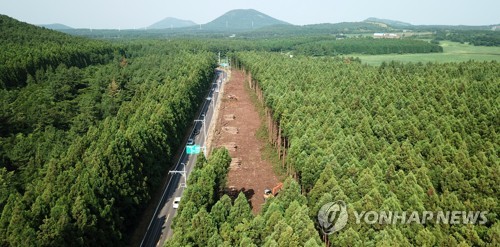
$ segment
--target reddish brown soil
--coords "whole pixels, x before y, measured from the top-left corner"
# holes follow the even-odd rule
[[[249,93],[245,88],[245,79],[244,75],[241,71],[233,70],[231,78],[226,84],[224,89],[224,93],[219,111],[213,143],[215,147],[223,146],[232,147],[236,144],[236,149],[228,148],[234,161],[239,158],[239,164],[233,163],[228,175],[228,188],[237,191],[243,191],[250,201],[253,213],[259,212],[264,201],[263,194],[265,188],[273,188],[279,181],[273,170],[272,163],[262,158],[262,151],[265,146],[264,141],[259,139],[256,134],[262,123],[256,107],[252,102]],[[234,114],[234,120],[228,120],[230,114]],[[229,96],[233,96],[237,98],[230,99]],[[235,126],[237,133],[233,130]]]

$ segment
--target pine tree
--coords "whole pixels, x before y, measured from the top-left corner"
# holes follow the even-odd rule
[[[435,244],[435,238],[433,234],[427,229],[423,229],[419,231],[415,239],[416,239],[416,243],[420,246],[434,246]]]
[[[260,246],[264,243],[265,237],[264,231],[266,227],[266,223],[264,217],[260,215],[255,216],[253,219],[249,224],[249,227],[246,233],[247,236],[252,239],[255,244],[259,246]]]
[[[231,198],[228,197],[230,196],[224,195],[220,200],[216,202],[216,203],[212,208],[210,214],[215,223],[218,228],[220,228],[223,223],[228,219],[232,207]]]
[[[316,205],[318,200],[322,197],[323,194],[327,192],[336,185],[338,185],[334,175],[332,165],[328,164],[327,164],[324,169],[319,178],[312,189],[308,194],[308,198],[310,207]]]
[[[203,167],[207,162],[207,160],[204,154],[202,153],[201,153],[197,155],[196,159],[195,168],[198,169],[202,169]]]
[[[497,222],[493,224],[493,226],[489,229],[488,230],[486,234],[487,234],[487,239],[486,239],[490,246],[495,246],[500,244],[500,224],[497,220]]]
[[[183,199],[183,203],[180,206],[177,212],[177,216],[173,219],[172,228],[173,229],[179,228],[182,232],[182,229],[187,229],[191,225],[191,221],[196,213],[198,212],[198,208],[194,202],[189,200]]]
[[[205,209],[201,208],[199,212],[193,217],[192,222],[191,228],[188,228],[191,236],[191,241],[197,245],[202,246],[206,245],[209,241],[212,236],[217,233],[217,229],[212,219]]]
[[[254,244],[252,240],[253,239],[251,239],[247,237],[243,237],[241,241],[240,242],[239,246],[242,247],[256,247],[258,246]]]
[[[303,245],[310,239],[315,237],[318,243],[322,242],[318,239],[318,235],[313,222],[308,216],[309,214],[308,209],[306,205],[300,205],[297,201],[293,201],[288,208],[285,213],[285,220],[288,224],[293,230],[293,235],[297,237],[297,241],[299,242],[299,245]]]
[[[310,215],[309,215],[312,220],[313,218],[315,222],[316,221],[318,213],[322,206],[326,204],[331,202],[335,202],[334,198],[333,197],[330,193],[326,192],[328,193],[324,193],[320,199],[318,200],[316,204],[312,205],[309,206],[310,210]]]
[[[232,225],[228,222],[224,222],[220,227],[219,229],[219,233],[224,242],[230,244],[230,245],[233,244],[232,237],[233,233],[233,229]]]
[[[332,244],[332,246],[359,246],[363,243],[362,239],[356,231],[351,228],[347,228],[349,229],[344,229],[338,236],[337,238],[334,238],[335,235],[330,235],[330,241]]]
[[[238,196],[234,202],[234,204],[231,208],[227,221],[233,226],[235,226],[241,223],[245,220],[251,220],[253,216],[252,215],[249,203],[244,193],[240,192]]]
[[[376,180],[370,168],[365,168],[361,173],[359,178],[357,182],[358,186],[357,189],[358,193],[358,197],[361,198],[365,195],[369,193],[372,189],[376,188]]]
[[[274,228],[283,218],[283,214],[284,214],[283,210],[278,203],[274,202],[271,202],[271,204],[265,213],[264,216],[265,221],[266,225],[264,230],[263,231],[263,236],[267,236],[271,235],[274,230]]]
[[[301,189],[297,182],[290,178],[289,178],[287,179],[286,179],[281,190],[276,198],[277,198],[277,200],[283,208],[288,208],[291,202],[296,201],[302,204],[306,202],[306,198],[301,194]]]
[[[220,236],[217,232],[216,233],[212,235],[206,245],[207,246],[222,246],[223,244],[222,238]]]

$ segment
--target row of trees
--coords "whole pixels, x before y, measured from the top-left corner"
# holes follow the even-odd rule
[[[408,39],[384,39],[362,38],[349,38],[351,39],[331,40],[324,40],[298,45],[293,48],[299,54],[315,56],[332,56],[342,54],[349,54],[356,53],[377,55],[375,54],[408,53],[424,53],[441,52],[444,50],[438,45],[420,40]]]
[[[138,47],[124,44],[111,53],[112,59],[106,64],[81,67],[67,66],[63,61],[57,65],[43,64],[32,74],[25,66],[26,80],[18,83],[23,86],[0,90],[0,246],[112,246],[124,244],[164,173],[171,165],[174,156],[212,81],[216,62],[214,54],[198,50],[194,52],[189,43],[175,47],[166,42],[157,41]],[[39,47],[43,47],[45,43],[40,41]],[[97,57],[101,50],[95,50]]]
[[[344,54],[380,54],[403,53],[421,53],[442,52],[443,50],[439,44],[432,44],[425,41],[413,39],[379,39],[356,37],[358,38],[347,38],[339,40],[331,36],[321,36],[300,36],[284,38],[260,39],[210,39],[212,38],[189,40],[181,38],[169,40],[169,43],[175,47],[184,47],[186,42],[191,44],[191,49],[196,50],[205,50],[221,54],[222,58],[233,52],[244,51],[262,51],[288,53],[298,55],[321,56],[334,56]],[[153,40],[136,40],[129,43],[135,48],[128,51],[135,52],[142,49],[152,48],[148,44],[158,42]],[[130,53],[127,55],[134,55]]]
[[[488,31],[470,30],[466,30],[468,31],[462,30],[464,31],[450,31],[448,32],[444,31],[440,31],[436,32],[435,39],[437,41],[444,40],[448,40],[463,43],[467,42],[476,46],[500,46],[500,32],[496,31]]]
[[[262,90],[265,102],[279,128],[287,149],[286,164],[298,180],[307,200],[300,205],[307,205],[310,218],[315,220],[320,207],[328,202],[342,200],[348,203],[349,221],[343,230],[329,236],[332,246],[355,246],[363,244],[390,246],[437,246],[495,246],[499,244],[500,227],[498,206],[500,195],[497,189],[499,169],[498,151],[499,147],[498,102],[500,66],[497,62],[474,62],[443,64],[411,64],[385,63],[379,67],[306,57],[289,57],[272,53],[245,52],[236,54],[233,64],[246,69]],[[374,225],[356,223],[354,213],[368,210],[383,211],[488,211],[486,224],[446,225],[429,222],[423,225],[416,224]]]

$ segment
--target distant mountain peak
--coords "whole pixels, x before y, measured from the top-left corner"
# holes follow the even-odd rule
[[[171,17],[167,17],[160,21],[153,24],[148,27],[150,29],[156,29],[175,28],[179,28],[193,26],[197,25],[196,23],[190,20],[184,20],[176,18]]]
[[[248,14],[252,14],[258,16],[262,18],[269,17],[269,16],[265,14],[254,9],[234,9],[225,13],[223,16],[226,15],[231,15]]]
[[[252,9],[236,9],[227,12],[221,16],[210,22],[204,25],[204,28],[209,29],[240,31],[255,29],[268,26],[288,24],[289,26],[289,23],[276,19],[270,16],[256,10]]]

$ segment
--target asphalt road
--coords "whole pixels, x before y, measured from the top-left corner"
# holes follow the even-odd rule
[[[195,164],[197,155],[187,155],[185,147],[184,150],[176,164],[175,168],[170,171],[181,171],[185,170],[186,177],[178,173],[169,173],[169,178],[167,183],[164,187],[162,196],[157,206],[154,214],[148,226],[148,228],[141,242],[141,247],[163,246],[164,242],[172,235],[172,231],[170,227],[177,210],[173,208],[173,199],[176,197],[181,197],[185,189],[184,185]],[[188,137],[193,139],[196,145],[205,146],[206,137],[213,115],[215,104],[219,98],[219,91],[218,89],[226,76],[222,70],[217,70],[215,78],[202,106],[194,126]],[[205,127],[203,124],[203,118],[205,122]]]

